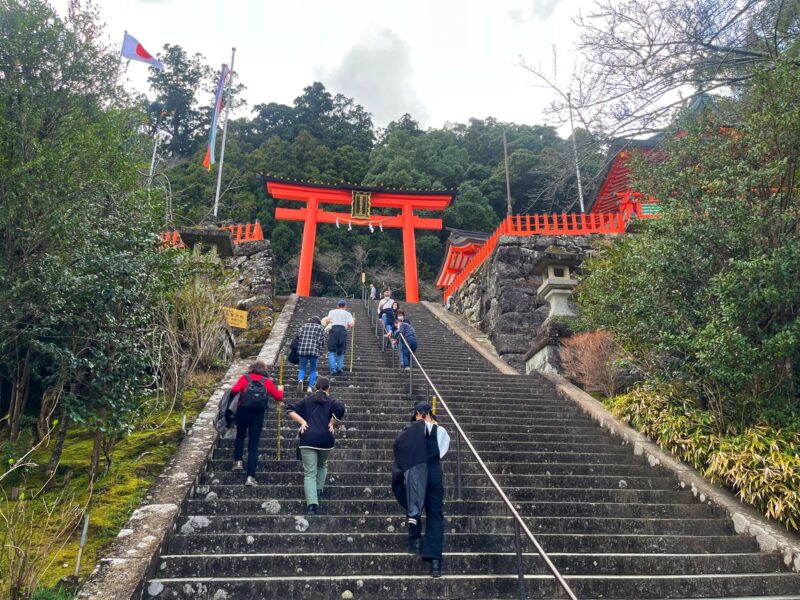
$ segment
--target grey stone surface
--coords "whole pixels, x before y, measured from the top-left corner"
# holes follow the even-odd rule
[[[554,249],[581,261],[591,249],[591,243],[600,236],[532,236],[528,237],[502,236],[494,253],[486,261],[451,298],[451,310],[466,319],[469,324],[487,334],[500,356],[519,371],[524,372],[526,357],[549,312],[549,305],[536,293],[543,279],[537,272],[537,265],[548,256],[552,256]]]
[[[142,505],[133,514],[76,597],[81,600],[120,600],[140,597],[143,583],[154,567],[153,562],[168,534],[175,525],[182,503],[188,498],[197,479],[204,469],[217,439],[214,423],[217,407],[222,396],[245,371],[249,361],[238,360],[231,365],[174,455],[146,495]],[[292,294],[287,301],[259,355],[259,359],[269,364],[274,363],[297,303],[297,296]],[[202,526],[201,520],[192,525]]]
[[[275,316],[273,309],[274,289],[274,262],[270,241],[264,240],[237,244],[234,248],[234,256],[223,259],[225,267],[236,272],[237,276],[234,288],[234,300],[237,309],[248,311],[248,326],[246,330],[236,329],[232,331],[235,345],[240,356],[250,356],[257,353],[264,339],[263,334],[273,323]]]

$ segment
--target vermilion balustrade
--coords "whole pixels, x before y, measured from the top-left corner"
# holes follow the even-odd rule
[[[542,235],[569,235],[614,234],[624,233],[628,221],[637,218],[653,218],[655,214],[643,210],[639,194],[629,192],[621,195],[620,212],[601,214],[585,214],[519,215],[506,217],[494,232],[444,291],[445,302],[493,252],[501,235],[521,236]]]
[[[231,231],[233,244],[237,244],[247,242],[264,240],[264,237],[260,222],[256,221],[255,223],[239,224],[221,226],[220,229]],[[185,248],[178,231],[167,231],[160,234],[161,241],[165,247],[170,246],[181,248]]]

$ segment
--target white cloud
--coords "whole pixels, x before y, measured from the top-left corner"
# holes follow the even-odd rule
[[[317,75],[330,91],[342,93],[353,98],[373,114],[377,124],[385,125],[407,112],[424,125],[430,115],[414,89],[414,77],[410,45],[390,29],[384,28],[369,33],[346,52],[339,65],[331,69],[317,68]]]
[[[518,9],[509,9],[508,14],[511,20],[517,24],[527,23],[536,20],[540,20],[545,21],[551,17],[561,0],[533,0],[528,15],[525,11]]]

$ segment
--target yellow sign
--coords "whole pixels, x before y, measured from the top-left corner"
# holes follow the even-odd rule
[[[371,207],[371,192],[354,190],[352,192],[351,214],[351,218],[355,219],[366,220],[370,219]]]
[[[223,307],[223,311],[225,315],[226,321],[230,327],[246,329],[247,325],[248,312],[246,311],[236,309],[227,307]]]
[[[361,275],[361,280],[362,284],[364,284],[366,280],[366,276],[365,272],[362,272]]]

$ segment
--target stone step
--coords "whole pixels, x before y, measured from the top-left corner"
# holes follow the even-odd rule
[[[701,504],[673,504],[661,503],[639,504],[606,502],[584,503],[528,501],[515,501],[514,505],[523,517],[569,516],[582,517],[697,518],[706,518],[714,513],[709,506]],[[221,499],[205,500],[207,492],[185,502],[185,514],[210,516],[217,515],[264,515],[268,510],[283,514],[304,514],[306,509],[305,501],[300,494],[293,498],[266,501],[262,499]],[[346,517],[366,515],[398,516],[402,511],[394,498],[377,499],[339,499],[334,502],[326,502],[324,509],[325,515],[340,515]],[[493,500],[448,503],[446,509],[448,517],[475,515],[507,516],[507,508],[499,499]]]
[[[491,447],[493,452],[504,453],[511,458],[532,452],[567,452],[588,453],[599,452],[607,454],[631,454],[631,449],[611,440],[592,442],[544,441],[526,440],[524,441],[483,442],[477,441],[473,442],[481,455]],[[393,438],[384,439],[337,439],[335,449],[366,450],[383,451],[391,455]],[[277,445],[277,441],[267,430],[261,437],[259,449],[268,449]],[[234,440],[221,440],[220,450],[232,449]]]
[[[601,451],[588,452],[550,451],[545,450],[537,451],[523,451],[519,450],[512,452],[504,451],[480,450],[480,457],[488,463],[496,464],[506,459],[512,462],[520,462],[526,460],[533,462],[544,462],[563,463],[573,461],[577,464],[602,464],[608,462],[619,462],[635,455],[629,452],[610,451],[607,446]],[[374,460],[389,461],[393,459],[392,451],[388,447],[380,450],[370,450],[359,447],[355,448],[345,448],[338,445],[331,456],[331,460],[345,460],[368,461]],[[276,458],[276,441],[270,442],[268,450],[265,446],[265,439],[263,436],[259,452],[259,461],[270,461]],[[288,459],[293,460],[295,455],[294,442],[287,437],[282,445],[282,456],[284,460]],[[216,448],[213,452],[213,459],[232,459],[233,450]],[[465,446],[462,450],[462,460],[469,460],[471,455]],[[448,455],[446,462],[455,460],[455,442],[452,441],[452,456]]]
[[[490,472],[498,474],[610,475],[645,476],[652,474],[664,474],[655,468],[638,463],[638,457],[632,457],[638,464],[611,463],[605,464],[542,463],[525,462],[510,463],[488,463]],[[258,473],[295,472],[301,471],[300,463],[292,457],[279,462],[259,463]],[[338,455],[332,455],[328,465],[328,473],[343,473],[363,471],[363,462],[340,459]],[[206,477],[212,477],[216,473],[230,472],[233,465],[232,459],[215,459],[208,462]],[[484,474],[477,462],[466,456],[462,462],[462,474]],[[374,460],[370,465],[375,472],[390,473],[392,461],[386,460],[382,461]],[[455,473],[456,468],[455,461],[447,461],[442,464],[445,473]]]
[[[643,502],[676,503],[693,501],[691,495],[677,491],[644,489],[556,488],[507,487],[503,488],[507,495],[514,501],[587,502]],[[203,497],[209,492],[215,492],[220,499],[230,498],[251,499],[261,498],[290,499],[302,496],[302,489],[298,486],[287,486],[283,487],[271,485],[267,482],[256,486],[244,486],[244,475],[241,485],[223,485],[195,486],[195,493]],[[336,485],[328,489],[330,500],[349,499],[388,499],[394,497],[388,485],[372,486],[348,486]],[[462,494],[463,501],[492,500],[498,497],[495,488],[487,486],[479,486],[463,487]],[[446,481],[445,501],[455,501],[456,490],[450,481]]]
[[[516,474],[510,475],[495,472],[494,479],[504,488],[512,486],[519,487],[556,488],[573,487],[586,489],[599,487],[608,489],[669,490],[677,489],[674,479],[670,477],[643,477],[620,475],[613,476],[595,475]],[[329,472],[327,486],[332,488],[343,486],[363,487],[390,486],[391,472],[371,470],[356,472]],[[302,485],[303,475],[299,468],[292,472],[265,473],[261,480],[262,485]],[[242,472],[216,472],[211,476],[202,478],[201,484],[224,485],[234,485],[243,483],[244,476]],[[480,487],[489,485],[489,480],[484,473],[462,473],[462,483],[464,487]],[[447,483],[452,483],[452,479],[448,478]],[[447,475],[453,475],[451,470]]]
[[[190,535],[175,534],[168,544],[168,553],[175,554],[210,553],[221,554],[259,552],[268,552],[277,548],[286,548],[296,552],[356,552],[367,553],[404,550],[407,543],[406,531],[390,533],[375,533],[319,532],[310,527],[311,532],[303,531],[292,533],[194,533]],[[722,536],[578,534],[533,534],[547,552],[565,552],[576,553],[603,552],[613,547],[616,552],[627,553],[746,553],[758,551],[755,541],[745,536]],[[514,534],[488,533],[448,533],[445,539],[446,547],[465,552],[503,551],[514,547]],[[298,515],[300,530],[309,519]]]
[[[608,436],[598,432],[594,433],[574,434],[569,436],[559,433],[554,434],[540,433],[535,435],[523,432],[509,431],[501,433],[468,432],[469,439],[475,444],[487,444],[495,442],[510,446],[533,443],[541,444],[560,443],[570,443],[577,447],[586,444],[604,445],[608,443]],[[346,441],[355,442],[379,443],[393,442],[401,428],[381,429],[360,429],[356,427],[356,429],[337,429],[335,435],[337,444]],[[233,447],[234,440],[223,440],[219,447],[226,448]],[[287,423],[288,432],[294,432],[297,426],[293,423]]]
[[[374,575],[401,573],[409,575],[427,575],[428,565],[406,552],[364,554],[355,553],[313,554],[280,553],[221,555],[162,555],[158,572],[159,577],[168,578],[190,577],[197,573],[235,573],[238,577],[259,576],[268,573],[273,576],[296,576],[305,573],[368,573]],[[548,555],[562,574],[616,575],[622,572],[641,575],[668,574],[679,569],[683,575],[714,573],[722,571],[730,573],[766,573],[782,568],[779,556],[755,553],[725,554],[554,554]],[[517,572],[516,556],[513,552],[479,553],[450,552],[445,554],[448,574],[508,574]],[[545,574],[549,572],[541,557],[534,553],[524,553],[523,567],[525,574]]]
[[[635,531],[638,535],[658,535],[666,533],[692,535],[725,535],[734,532],[724,521],[717,519],[682,519],[678,520],[645,518],[636,519],[571,517],[550,516],[530,519],[527,524],[535,536],[541,533],[620,533],[624,535]],[[178,531],[187,534],[197,531],[204,533],[250,533],[254,532],[291,533],[298,530],[298,520],[303,516],[242,514],[211,517],[194,515],[181,518]],[[405,529],[405,519],[401,516],[363,515],[344,518],[339,515],[323,515],[306,519],[309,532],[374,533],[399,531]],[[513,533],[513,520],[508,516],[448,516],[446,526],[449,533]],[[324,510],[326,504],[323,498],[321,506]]]

